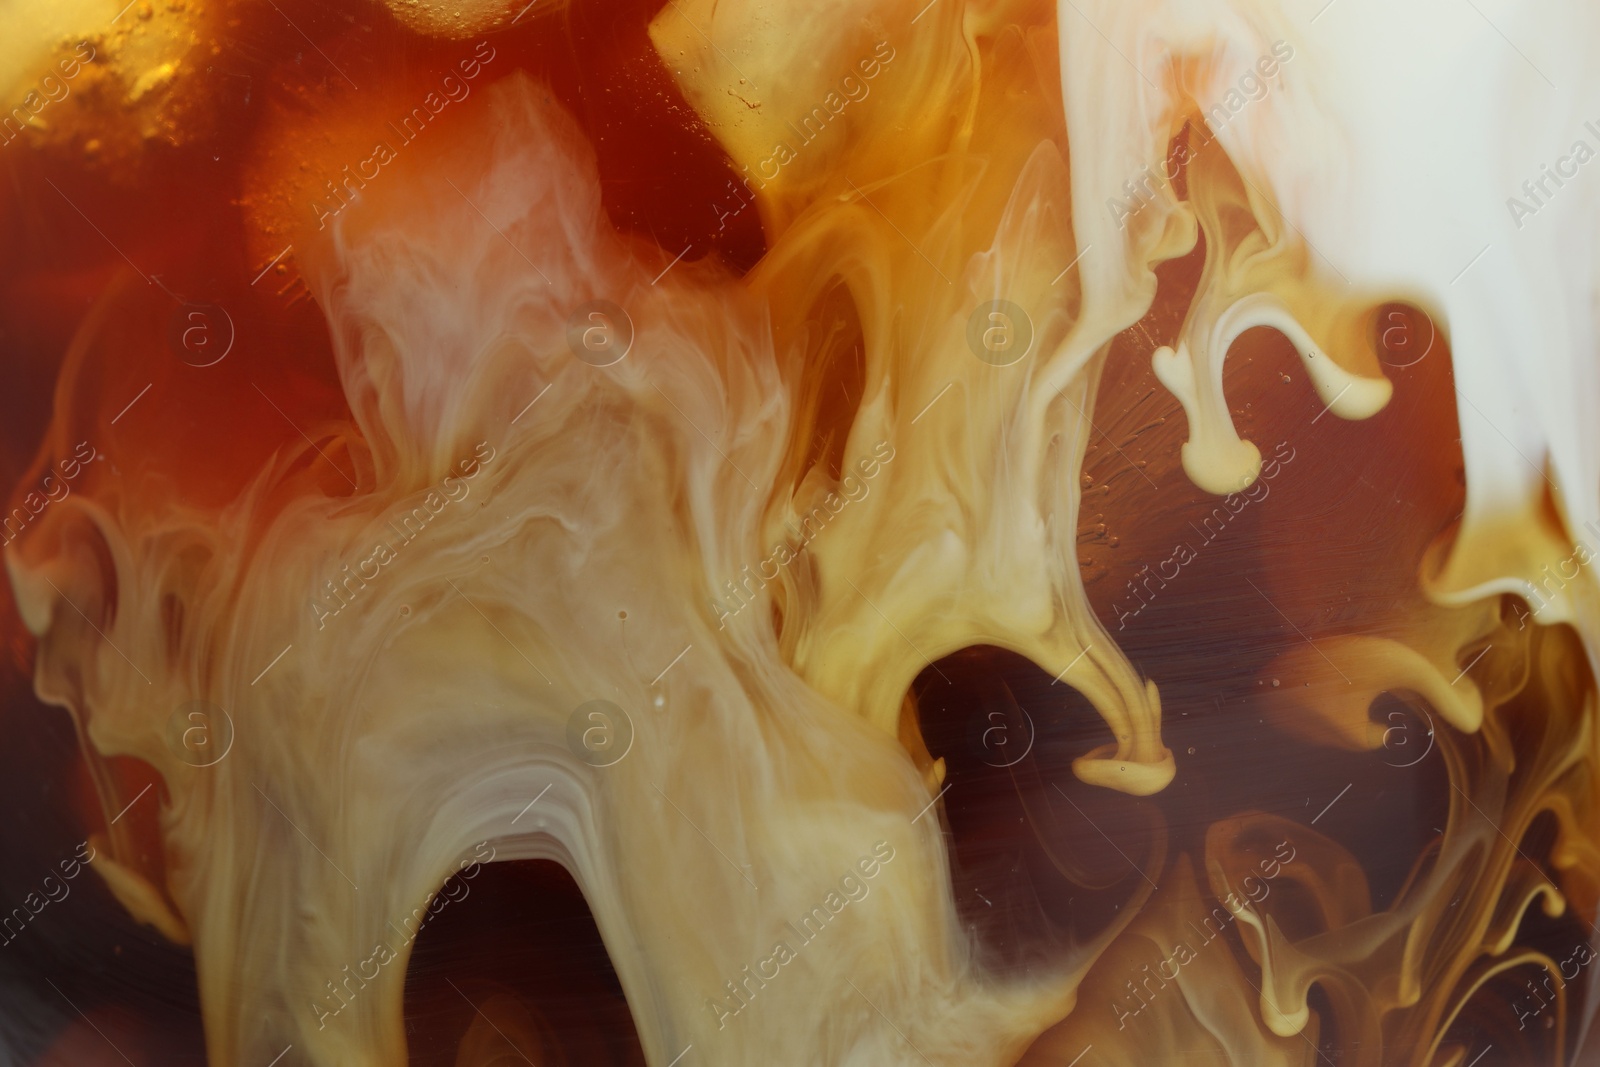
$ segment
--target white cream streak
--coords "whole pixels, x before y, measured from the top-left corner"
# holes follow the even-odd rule
[[[1371,299],[1409,299],[1426,310],[1452,350],[1468,479],[1468,513],[1433,588],[1442,602],[1461,603],[1500,591],[1532,596],[1542,567],[1569,555],[1571,534],[1600,513],[1600,423],[1592,416],[1600,399],[1594,253],[1600,190],[1582,170],[1519,227],[1504,206],[1525,178],[1584,134],[1600,84],[1590,53],[1600,16],[1591,5],[1571,3],[1533,13],[1513,6],[1396,5],[1355,0],[1325,6],[1204,0],[1125,4],[1107,1],[1058,7],[1079,240],[1107,251],[1084,265],[1110,285],[1144,261],[1141,247],[1113,240],[1104,213],[1093,211],[1131,174],[1165,159],[1167,137],[1192,104],[1214,100],[1277,37],[1291,41],[1298,57],[1281,68],[1282,89],[1244,111],[1217,134],[1268,223],[1282,211],[1281,241],[1303,253],[1314,276],[1333,288]],[[1220,368],[1229,341],[1248,325],[1274,325],[1290,335],[1335,416],[1360,418],[1382,406],[1386,389],[1312,358],[1317,342],[1256,294],[1233,294],[1226,304],[1186,329],[1187,346],[1156,356],[1161,378],[1183,401],[1192,421],[1184,466],[1205,487],[1251,462],[1254,449],[1234,435],[1220,396]],[[1600,589],[1592,579],[1570,586],[1547,621],[1577,619],[1594,656]],[[1207,77],[1175,85],[1169,58],[1205,56]],[[1544,516],[1545,497],[1553,497],[1560,525]],[[1188,210],[1167,196],[1165,208],[1179,218]],[[1526,523],[1522,536],[1504,537],[1504,526]]]

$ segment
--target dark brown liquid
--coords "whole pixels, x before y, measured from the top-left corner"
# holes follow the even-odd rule
[[[478,1021],[490,1047],[515,1052],[541,1067],[642,1067],[645,1061],[623,992],[582,894],[565,869],[550,861],[515,861],[486,864],[469,882],[458,875],[442,891],[449,903],[418,934],[407,971],[405,1005],[409,1058],[414,1067],[454,1067],[461,1038]]]

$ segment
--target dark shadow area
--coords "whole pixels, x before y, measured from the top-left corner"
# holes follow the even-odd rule
[[[947,762],[942,812],[949,831],[953,889],[962,921],[974,934],[986,965],[1019,977],[1061,959],[1070,946],[1086,942],[1107,927],[1145,885],[1145,869],[1154,866],[1163,844],[1162,816],[1151,801],[1084,785],[1071,773],[1071,760],[1108,740],[1104,723],[1082,696],[1013,652],[977,645],[945,657],[923,671],[912,685],[922,737],[931,755]]]
[[[456,874],[442,891],[452,900],[418,933],[406,977],[404,1012],[411,1067],[454,1067],[461,1052],[475,1065],[501,1054],[507,1063],[530,1062],[542,1067],[643,1067],[645,1060],[623,991],[582,893],[565,869],[551,861],[510,861],[485,864],[469,882]]]
[[[0,822],[0,948],[0,1065],[7,1067],[114,1067],[131,1063],[138,1067],[199,1067],[206,1063],[193,954],[132,919],[81,857],[87,855],[86,832],[77,813],[84,808],[84,779],[71,720],[64,710],[39,704],[24,681],[8,671],[0,698],[0,810],[11,814]]]

